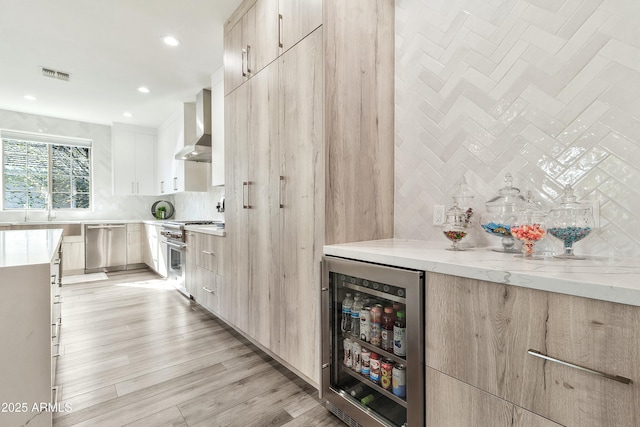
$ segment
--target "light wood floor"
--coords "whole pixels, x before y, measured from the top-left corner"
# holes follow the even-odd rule
[[[168,289],[159,277],[148,271],[122,273],[109,273],[109,280],[66,285],[62,291],[64,300],[61,345],[56,381],[60,388],[60,403],[70,405],[71,411],[54,413],[54,426],[272,426],[345,426],[319,404],[316,390],[295,376],[204,309],[172,289]]]

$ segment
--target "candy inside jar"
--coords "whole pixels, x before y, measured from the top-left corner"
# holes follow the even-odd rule
[[[516,242],[511,232],[511,225],[515,222],[517,214],[522,208],[525,201],[518,188],[512,186],[513,179],[511,174],[507,173],[504,178],[505,186],[499,190],[497,195],[485,203],[487,212],[482,215],[481,224],[484,231],[493,236],[501,238],[502,247],[493,249],[494,251],[501,252],[520,253],[516,246]]]
[[[559,205],[551,210],[548,217],[549,227],[548,231],[550,235],[562,241],[564,246],[564,253],[561,255],[556,255],[553,257],[568,259],[585,259],[574,255],[573,250],[574,244],[590,235],[594,224],[592,209],[590,205],[578,203],[571,187],[568,184],[565,188],[564,195]]]
[[[524,257],[535,258],[534,254],[535,250],[535,243],[545,237],[547,233],[545,221],[545,213],[540,210],[534,201],[530,191],[528,194],[528,200],[523,211],[517,217],[515,222],[511,227],[511,233],[513,237],[523,242],[523,246],[522,253]]]
[[[468,233],[468,229],[470,222],[470,215],[473,213],[468,210],[462,210],[454,200],[453,206],[446,212],[446,220],[443,226],[443,233],[447,239],[449,239],[453,245],[446,250],[461,251],[466,250],[459,247],[460,241],[466,237]]]

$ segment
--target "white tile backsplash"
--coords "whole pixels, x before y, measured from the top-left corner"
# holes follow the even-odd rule
[[[432,207],[436,204],[450,205],[450,198],[455,182],[465,175],[476,196],[476,207],[482,211],[483,205],[503,184],[504,173],[512,172],[516,185],[524,191],[532,190],[540,201],[550,206],[561,197],[563,184],[572,184],[579,199],[599,201],[601,228],[576,246],[577,253],[611,256],[640,256],[640,84],[640,3],[633,0],[461,0],[442,2],[425,2],[421,0],[396,0],[396,157],[395,236],[401,238],[443,239],[439,228],[432,225]],[[556,250],[560,245],[549,236],[541,246],[545,250]],[[476,244],[494,242],[480,232]]]

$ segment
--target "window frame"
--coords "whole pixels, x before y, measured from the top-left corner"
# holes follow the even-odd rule
[[[48,206],[41,208],[26,207],[18,208],[6,208],[5,203],[5,165],[4,161],[5,145],[5,140],[13,140],[22,141],[28,143],[47,144],[47,192],[51,211],[62,212],[88,212],[94,210],[94,186],[93,153],[93,140],[84,138],[65,137],[57,135],[37,134],[19,131],[0,129],[0,160],[1,164],[0,189],[0,211],[4,212],[45,211],[49,210]],[[53,205],[53,177],[54,173],[53,166],[53,145],[58,146],[65,146],[83,148],[87,148],[89,152],[89,207],[85,208],[70,207],[66,208],[55,208]],[[71,161],[73,161],[73,154],[71,154]],[[71,183],[70,191],[73,188]],[[73,195],[72,190],[69,194]]]

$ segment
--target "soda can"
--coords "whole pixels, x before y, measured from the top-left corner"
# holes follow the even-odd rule
[[[376,353],[371,353],[370,364],[370,380],[376,384],[380,384],[381,374],[381,363],[380,356]]]
[[[352,369],[357,372],[360,372],[362,367],[361,360],[361,346],[358,342],[353,342],[352,347]]]
[[[406,395],[406,369],[404,365],[400,364],[393,367],[392,376],[392,391],[394,395],[404,398]]]
[[[371,353],[368,349],[364,348],[362,348],[361,353],[361,371],[360,371],[363,376],[369,377],[370,375],[370,361]]]
[[[391,390],[392,386],[392,373],[394,362],[389,359],[383,359],[381,363],[381,386],[386,390]]]

